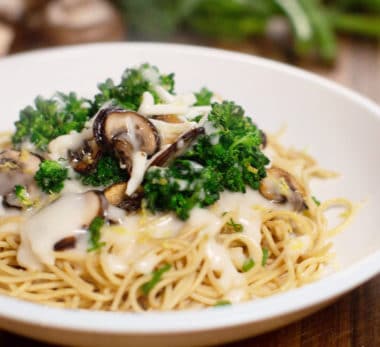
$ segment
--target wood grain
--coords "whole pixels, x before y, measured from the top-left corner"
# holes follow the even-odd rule
[[[246,340],[227,345],[224,347],[380,347],[380,275],[340,299],[336,303],[321,311],[305,319],[270,333]],[[340,42],[340,55],[335,68],[320,67],[299,61],[299,65],[310,70],[336,81],[365,95],[380,104],[380,43],[371,41],[352,41],[347,39]],[[54,346],[31,340],[5,332],[0,333],[0,346],[35,347],[43,347]],[[240,45],[223,46],[223,47],[252,53],[268,55],[268,53],[251,45]],[[270,52],[271,56],[281,60],[289,58]]]

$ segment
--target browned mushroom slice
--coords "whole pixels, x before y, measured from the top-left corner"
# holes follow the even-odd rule
[[[267,175],[260,183],[259,191],[265,198],[274,202],[275,203],[284,203],[288,201],[291,205],[295,211],[301,211],[307,208],[304,197],[306,196],[305,190],[303,187],[291,174],[284,170],[277,167],[272,167],[267,170]]]
[[[75,248],[77,239],[76,238],[75,236],[70,236],[63,239],[62,239],[54,244],[54,251],[64,251],[70,249]]]
[[[163,121],[169,123],[177,124],[179,123],[183,123],[183,119],[182,121],[177,115],[169,114],[167,115],[156,115],[151,117],[152,119],[157,120]]]
[[[130,174],[132,170],[133,164],[133,157],[134,149],[132,145],[129,141],[128,137],[126,133],[122,133],[116,136],[115,136],[113,140],[113,144],[114,150],[116,154],[120,161],[121,167],[127,171]]]
[[[116,135],[124,134],[124,140],[128,140],[135,150],[145,151],[150,156],[158,150],[160,146],[160,138],[156,127],[145,117],[133,111],[123,110],[123,109],[111,107],[112,108],[106,108],[100,111],[94,122],[93,130],[97,143],[101,146],[105,146],[109,148],[113,145],[113,140]]]
[[[183,154],[198,136],[205,134],[205,130],[202,126],[191,130],[187,132],[178,138],[177,141],[170,145],[165,149],[158,153],[156,157],[151,162],[150,166],[166,166],[173,160],[177,157]]]
[[[81,215],[81,220],[76,229],[77,230],[72,230],[73,234],[55,242],[54,247],[54,251],[63,251],[75,247],[77,241],[77,237],[82,234],[77,232],[88,228],[95,217],[104,217],[106,211],[108,207],[108,202],[101,191],[92,190],[82,194],[73,194],[74,199],[81,195],[84,200],[85,209],[77,212]],[[54,208],[55,205],[60,208],[63,207],[59,204],[53,204],[48,206],[48,208]],[[56,201],[66,201],[66,203],[70,203],[70,197],[65,197],[66,200],[61,199]],[[65,223],[64,220],[60,222]]]
[[[117,183],[112,185],[108,187],[104,190],[104,195],[108,202],[113,205],[117,206],[122,202],[126,195],[127,183],[125,182],[120,182],[122,183]]]
[[[9,208],[14,208],[22,210],[23,209],[27,209],[33,206],[40,197],[41,194],[38,188],[34,182],[30,182],[24,186],[26,190],[25,193],[26,195],[24,200],[22,201],[18,198],[16,194],[15,187],[9,192],[3,196],[3,206]]]
[[[83,173],[87,173],[94,169],[97,164],[99,160],[101,155],[101,151],[94,138],[88,139],[84,141],[83,146],[76,150],[69,150],[68,155],[70,163],[73,168],[76,172]]]
[[[141,203],[143,196],[143,192],[142,188],[137,189],[131,196],[126,195],[127,184],[126,182],[123,182],[112,185],[106,189],[105,188],[104,194],[109,203],[115,206],[122,208],[128,212],[132,212],[137,210],[141,207]]]
[[[0,153],[0,195],[5,195],[12,191],[15,185],[27,185],[31,182],[33,182],[34,173],[35,174],[39,168],[39,164],[41,163],[41,159],[37,156],[29,152],[25,151],[6,150]]]

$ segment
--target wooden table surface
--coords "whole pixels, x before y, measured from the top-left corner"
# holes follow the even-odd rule
[[[340,299],[334,304],[319,312],[300,321],[273,332],[253,338],[227,345],[224,347],[373,347],[380,347],[380,275]],[[303,67],[316,72],[360,92],[380,104],[380,43],[373,42],[343,40],[340,44],[340,54],[337,64],[334,68],[319,67],[305,63],[298,63]],[[5,332],[0,332],[0,346],[31,347],[52,347],[54,346],[31,340]],[[250,45],[242,45],[238,46],[226,46],[222,48],[236,49],[250,53],[263,53]],[[158,340],[156,345],[160,346]]]

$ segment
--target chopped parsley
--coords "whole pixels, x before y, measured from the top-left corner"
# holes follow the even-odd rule
[[[263,254],[262,259],[262,263],[261,261],[262,266],[265,266],[267,263],[268,258],[269,254],[269,252],[267,248],[263,248],[262,250]]]
[[[219,300],[221,301],[217,301],[214,305],[214,307],[221,307],[231,305],[231,301],[227,300]]]
[[[14,188],[14,191],[16,196],[18,200],[21,204],[22,206],[27,208],[32,206],[34,203],[30,197],[30,196],[27,190],[24,186],[20,185],[16,185]]]
[[[251,258],[248,259],[247,258],[243,264],[242,268],[243,272],[247,272],[252,269],[255,265],[255,263],[253,259]]]
[[[315,196],[312,196],[312,200],[314,201],[317,206],[320,206],[321,203],[320,202]]]
[[[156,270],[152,273],[152,277],[151,280],[145,283],[141,286],[141,289],[144,295],[148,295],[149,293],[154,287],[161,279],[163,274],[171,269],[172,266],[169,264],[165,264],[160,268]]]
[[[104,219],[98,216],[92,220],[92,221],[89,227],[90,238],[89,241],[90,245],[87,251],[90,252],[98,250],[105,245],[105,242],[100,242],[101,235],[100,231],[102,227],[103,227],[105,223]]]
[[[236,232],[242,232],[243,230],[243,225],[235,222],[232,217],[231,219],[230,217],[229,223],[228,221],[226,225],[230,227]]]

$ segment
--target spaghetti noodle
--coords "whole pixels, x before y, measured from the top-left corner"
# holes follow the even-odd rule
[[[310,195],[309,182],[313,177],[324,178],[334,177],[334,173],[321,169],[312,157],[303,152],[283,147],[275,135],[268,138],[267,152],[271,159],[271,165],[279,167],[296,177],[305,190],[305,201],[308,208],[302,212],[292,210],[285,205],[277,205],[270,202],[264,203],[256,191],[248,190],[246,194],[223,192],[220,201],[207,208],[193,210],[188,221],[178,222],[168,213],[151,214],[143,209],[132,217],[127,215],[125,219],[135,219],[118,226],[112,225],[102,228],[102,238],[106,245],[97,252],[54,251],[54,264],[44,264],[42,269],[27,269],[20,265],[17,255],[20,244],[20,230],[26,217],[21,214],[0,216],[0,293],[21,299],[64,308],[119,311],[172,310],[195,309],[261,298],[302,286],[319,279],[333,258],[332,243],[329,238],[342,230],[350,221],[354,213],[354,206],[347,199],[333,199],[319,203]],[[329,230],[324,211],[338,205],[346,210],[343,222]],[[249,229],[235,230],[239,220],[249,219]]]

